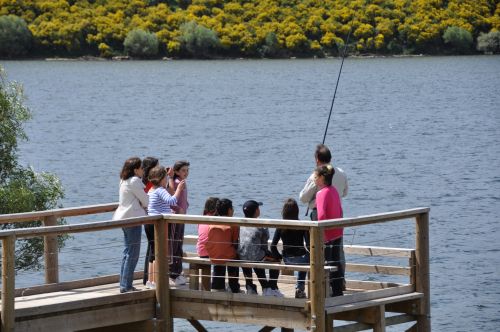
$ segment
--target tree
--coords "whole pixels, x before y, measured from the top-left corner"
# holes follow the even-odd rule
[[[8,15],[6,16],[0,16],[0,56],[12,57],[27,54],[32,44],[32,33],[28,28],[26,22],[21,18],[14,15]]]
[[[0,214],[16,213],[51,209],[57,207],[59,201],[64,195],[61,183],[55,175],[47,173],[37,173],[30,167],[21,167],[17,161],[17,150],[19,141],[28,139],[22,125],[32,117],[30,110],[24,105],[24,98],[22,87],[16,83],[9,83],[0,65]],[[16,244],[16,260],[15,265],[17,270],[24,269],[39,269],[41,265],[41,259],[43,255],[43,238],[34,238],[32,239],[17,239]],[[27,222],[1,225],[1,229],[8,229],[40,226],[40,221]],[[59,237],[59,245],[63,247],[66,237]],[[62,225],[65,221],[61,219],[57,222]]]
[[[468,31],[459,27],[453,26],[447,28],[443,35],[443,39],[445,43],[450,45],[453,49],[461,53],[465,53],[470,51],[473,41],[472,34]]]
[[[477,50],[486,53],[500,53],[500,31],[490,31],[488,34],[482,33],[478,36],[477,41]]]
[[[179,40],[181,44],[181,48],[185,51],[193,56],[207,57],[215,51],[219,47],[220,43],[219,39],[214,31],[207,28],[199,25],[196,22],[192,21],[191,22],[185,23],[180,26],[180,35]]]
[[[158,55],[158,39],[155,34],[139,29],[134,29],[128,33],[126,39],[125,37],[124,46],[125,50],[129,55],[141,57],[150,57]]]

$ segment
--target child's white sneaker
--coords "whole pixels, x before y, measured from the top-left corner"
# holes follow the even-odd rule
[[[270,288],[264,288],[262,292],[262,295],[265,296],[274,296],[273,290]]]
[[[156,284],[153,282],[147,281],[145,287],[148,289],[156,289]]]
[[[185,277],[181,275],[179,275],[174,281],[176,286],[178,286],[185,285],[187,281]]]

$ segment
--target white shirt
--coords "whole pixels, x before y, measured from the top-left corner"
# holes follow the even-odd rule
[[[147,208],[149,200],[147,195],[144,191],[144,185],[139,177],[134,176],[128,179],[120,181],[119,198],[119,205],[113,216],[113,220],[147,215],[145,209]]]
[[[314,171],[306,182],[304,187],[301,191],[299,195],[300,201],[308,205],[309,208],[312,209],[316,207],[316,202],[315,198],[318,190],[315,183],[315,176]],[[334,167],[335,171],[334,175],[332,179],[332,185],[335,187],[341,198],[347,196],[348,190],[348,184],[347,177],[344,171],[340,168]]]

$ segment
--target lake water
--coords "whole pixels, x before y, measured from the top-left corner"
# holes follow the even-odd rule
[[[212,195],[231,198],[240,216],[242,203],[248,199],[263,200],[262,217],[278,218],[284,198],[296,197],[314,166],[313,151],[322,138],[340,63],[339,59],[316,60],[139,61],[128,62],[38,61],[1,61],[11,79],[23,83],[34,118],[26,127],[30,141],[20,145],[19,156],[22,163],[34,166],[36,170],[57,173],[66,189],[63,203],[65,207],[117,202],[119,170],[124,160],[131,156],[157,156],[165,166],[185,158],[191,162],[191,173],[188,180],[191,215],[201,213],[205,197]],[[326,141],[332,150],[335,164],[343,168],[349,176],[350,192],[344,203],[345,216],[352,216],[424,206],[431,207],[430,236],[432,325],[435,331],[500,331],[500,122],[500,56],[472,56],[468,57],[435,57],[346,59]],[[61,271],[63,280],[118,272],[122,242],[121,230],[95,234],[76,235],[61,252]],[[385,246],[414,247],[413,223],[404,222],[347,231],[345,243]],[[43,281],[41,273],[21,272],[17,287]],[[212,322],[209,326],[225,330],[258,331],[257,327],[232,326]],[[176,320],[176,331],[194,331],[185,321]],[[68,222],[110,219],[109,215],[72,219]]]

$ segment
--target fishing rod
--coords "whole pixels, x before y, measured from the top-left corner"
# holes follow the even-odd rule
[[[325,142],[329,124],[331,117],[335,100],[339,82],[346,54],[346,52],[350,36],[352,29],[350,29],[345,42],[344,47],[342,54],[342,58],[341,65],[338,75],[335,88],[333,97],[327,122],[323,138],[322,144],[326,143]],[[309,205],[308,205],[305,216],[309,215]]]
[[[343,66],[347,48],[350,36],[352,29],[350,29],[345,43],[343,51],[341,64],[340,69],[338,75],[336,84],[332,101],[328,118],[323,138],[322,144],[326,143],[325,142],[329,124],[335,100],[341,74]]]

